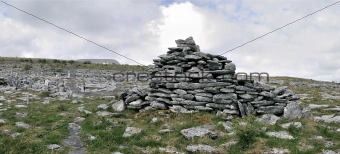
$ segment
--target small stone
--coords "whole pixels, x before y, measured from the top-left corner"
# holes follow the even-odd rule
[[[70,101],[72,102],[70,103],[74,104],[78,103],[77,100]]]
[[[15,125],[19,127],[26,128],[26,129],[30,128],[30,125],[27,124],[23,122],[16,122]]]
[[[83,144],[79,136],[70,136],[66,139],[62,140],[63,144],[64,144],[71,147],[75,148],[79,148],[83,146]]]
[[[51,102],[48,100],[46,100],[41,103],[43,104],[49,104]]]
[[[283,128],[288,129],[289,126],[292,125],[296,128],[301,128],[302,126],[303,125],[299,122],[289,122],[291,123],[281,124],[282,129]]]
[[[58,115],[63,116],[68,115],[70,113],[61,113]]]
[[[222,144],[221,145],[221,146],[226,147],[228,147],[237,143],[237,141],[232,141]]]
[[[21,117],[27,117],[28,114],[26,113],[16,113],[16,115],[14,116]]]
[[[72,121],[77,122],[81,122],[85,120],[85,118],[81,117],[77,117]]]
[[[338,153],[333,152],[335,151],[329,150],[324,150],[323,149],[322,154],[340,154]]]
[[[325,108],[329,106],[327,105],[320,105],[314,104],[310,104],[306,107],[312,109],[321,108]]]
[[[107,111],[99,111],[98,110],[97,115],[102,116],[111,116],[112,113]]]
[[[52,150],[62,150],[62,147],[56,144],[49,144],[51,145],[47,145],[47,149]]]
[[[326,147],[331,147],[335,144],[334,143],[330,141],[326,141],[325,146]]]
[[[172,132],[172,130],[170,129],[162,129],[164,130],[160,130],[159,133],[162,134],[170,132]]]
[[[70,132],[70,133],[72,136],[79,135],[80,134],[82,130],[81,126],[78,125],[74,123],[69,123],[68,128]]]
[[[106,104],[101,104],[96,108],[106,110],[108,107]]]
[[[158,121],[158,118],[152,118],[150,122],[150,123],[154,123]]]
[[[127,103],[129,103],[136,100],[140,98],[140,96],[136,94],[132,94],[134,95],[127,96],[126,100],[124,101]]]
[[[168,109],[168,106],[164,103],[156,101],[154,101],[151,103],[151,107],[157,109],[164,110]]]
[[[27,106],[25,105],[15,105],[16,108],[27,108]]]
[[[315,136],[314,138],[318,140],[322,140],[324,138],[321,136]]]
[[[171,150],[164,148],[159,147],[159,151],[169,154],[182,154],[182,153]]]
[[[313,119],[314,119],[314,116],[311,110],[309,109],[311,108],[306,107],[308,108],[304,108],[302,111],[302,118]]]
[[[288,133],[284,131],[280,131],[278,132],[267,132],[265,133],[269,136],[271,136],[283,139],[294,139],[294,137],[288,134]]]
[[[172,105],[174,106],[169,107],[171,112],[178,113],[193,113],[193,111],[191,111],[181,106],[177,105]]]
[[[225,122],[221,124],[224,126],[225,130],[230,131],[228,132],[233,132],[234,130],[232,126],[232,123],[228,121]]]
[[[262,116],[263,117],[257,119],[258,122],[259,120],[259,122],[264,124],[275,125],[276,122],[278,122],[276,121],[280,119],[278,116],[270,114],[266,114]]]
[[[143,101],[140,99],[138,99],[129,103],[129,106],[140,107],[142,106]]]
[[[274,148],[268,151],[264,152],[264,154],[280,154],[289,153],[291,152],[287,149]]]
[[[0,119],[0,123],[5,123],[8,122],[4,119]]]
[[[133,135],[136,134],[140,133],[142,130],[142,129],[135,127],[127,127],[123,135],[123,137],[128,137]]]
[[[9,135],[14,139],[18,136],[22,134],[20,133],[14,133]]]
[[[93,114],[93,113],[87,110],[82,110],[84,111],[86,115]]]
[[[211,138],[211,139],[215,139],[217,138],[217,134],[216,133],[209,130],[209,127],[214,127],[211,125],[203,125],[205,126],[201,126],[185,129],[181,130],[181,133],[184,137],[188,139],[192,139],[196,137],[202,137],[207,136]]]
[[[82,106],[77,108],[79,112],[83,112],[84,111],[84,107]]]
[[[281,93],[287,89],[289,87],[287,86],[281,86],[283,87],[276,88],[273,92],[273,93],[275,96]]]
[[[90,141],[91,139],[91,141],[96,139],[96,137],[89,134],[87,135],[89,136],[87,136]]]
[[[186,147],[187,150],[191,152],[198,153],[215,153],[216,151],[216,149],[208,145],[205,145],[199,144],[197,145],[190,145]]]

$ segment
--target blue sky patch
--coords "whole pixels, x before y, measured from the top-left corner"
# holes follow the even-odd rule
[[[174,0],[162,0],[160,4],[161,5],[163,5],[167,7],[168,6],[171,4],[172,4],[176,1]]]
[[[9,16],[4,12],[2,13],[4,17],[8,18]]]

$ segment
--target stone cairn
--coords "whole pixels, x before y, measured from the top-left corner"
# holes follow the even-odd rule
[[[159,56],[159,59],[154,59],[154,65],[150,65],[148,68],[150,80],[149,88],[135,88],[130,91],[122,92],[121,99],[128,108],[137,109],[160,109],[162,110],[169,109],[174,112],[179,112],[190,113],[200,111],[221,111],[225,114],[244,116],[252,113],[263,114],[270,113],[278,115],[282,115],[284,111],[284,107],[289,103],[295,102],[300,98],[285,86],[276,88],[262,83],[237,78],[235,74],[236,67],[232,62],[225,57],[220,55],[214,55],[201,52],[199,46],[195,44],[194,39],[190,37],[185,40],[180,39],[175,41],[178,47],[170,47],[166,54]]]

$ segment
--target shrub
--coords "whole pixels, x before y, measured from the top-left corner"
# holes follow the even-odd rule
[[[71,61],[68,61],[68,63],[72,64],[76,61],[73,60],[69,60]]]
[[[42,92],[38,95],[41,97],[49,97],[51,93],[49,91],[45,91],[43,92]]]
[[[38,62],[41,63],[47,63],[47,60],[45,59],[39,59]]]
[[[239,140],[238,142],[242,147],[242,149],[245,149],[249,147],[249,146],[253,141],[254,137],[260,134],[261,129],[263,125],[257,121],[256,122],[256,117],[253,115],[251,114],[244,117],[245,122],[241,122],[240,120],[234,120],[233,123],[233,127],[235,131],[235,133]]]
[[[299,135],[301,131],[301,128],[298,128],[292,124],[288,127],[288,132],[295,136]]]
[[[25,65],[24,68],[25,71],[27,71],[31,69],[33,67],[29,65]]]
[[[54,63],[60,63],[60,60],[58,60],[54,59],[53,62]]]
[[[91,64],[91,61],[86,61],[82,64]]]
[[[33,61],[30,57],[28,60],[29,63],[33,63]]]

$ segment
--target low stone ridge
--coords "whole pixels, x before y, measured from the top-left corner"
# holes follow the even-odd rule
[[[191,152],[198,153],[215,153],[216,151],[216,149],[208,145],[205,145],[199,144],[197,145],[190,145],[186,147],[187,150]]]
[[[223,56],[210,54],[201,52],[199,46],[195,42],[191,36],[185,40],[180,39],[175,41],[178,47],[170,47],[166,54],[159,56],[159,59],[154,59],[154,65],[148,66],[149,76],[149,88],[136,88],[130,91],[126,91],[122,93],[120,99],[126,104],[127,108],[142,110],[148,109],[161,110],[169,109],[177,112],[190,113],[197,111],[222,111],[226,114],[244,116],[255,112],[258,114],[269,114],[282,115],[287,104],[299,101],[300,96],[295,94],[285,86],[276,88],[262,83],[249,80],[237,79],[235,73],[236,67],[234,63]],[[300,117],[295,115],[289,116],[288,112],[286,116],[293,118]]]

